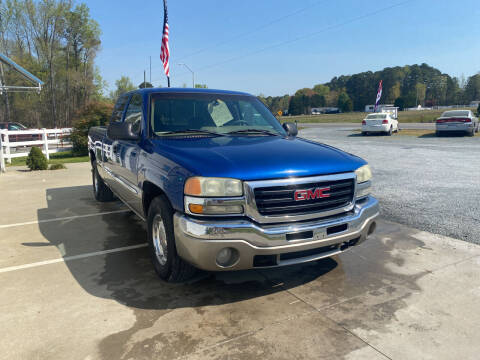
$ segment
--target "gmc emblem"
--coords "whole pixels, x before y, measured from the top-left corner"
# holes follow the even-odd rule
[[[324,188],[319,188],[304,190],[296,190],[294,194],[294,197],[295,201],[300,201],[313,199],[326,198],[330,197],[330,194],[324,192],[330,191],[330,187],[326,187]]]

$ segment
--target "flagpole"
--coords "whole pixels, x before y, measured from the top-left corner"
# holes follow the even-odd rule
[[[168,75],[167,80],[168,84],[168,88],[170,88],[170,78]]]

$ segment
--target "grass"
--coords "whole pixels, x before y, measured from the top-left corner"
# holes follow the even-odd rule
[[[77,163],[82,162],[89,162],[89,156],[74,156],[71,151],[62,152],[50,154],[50,159],[48,163],[51,165],[54,164]],[[22,157],[18,158],[12,158],[12,164],[5,164],[8,166],[22,166],[26,165],[26,157]]]
[[[359,123],[366,117],[367,113],[359,112],[353,112],[351,113],[330,114],[314,115],[288,116],[278,118],[282,123],[287,121],[291,122],[306,123]],[[446,110],[425,110],[423,111],[403,111],[399,112],[399,123],[432,123]]]

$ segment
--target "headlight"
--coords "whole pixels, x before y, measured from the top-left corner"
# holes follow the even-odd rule
[[[227,178],[199,177],[191,177],[186,181],[184,191],[185,195],[208,197],[227,197],[242,196],[243,194],[242,182],[240,180]]]
[[[364,165],[355,171],[355,172],[357,179],[357,183],[361,183],[369,181],[372,177],[372,173],[370,168],[369,165]]]

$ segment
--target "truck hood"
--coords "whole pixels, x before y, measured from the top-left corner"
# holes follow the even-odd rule
[[[195,175],[213,177],[226,177],[244,180],[255,180],[320,175],[348,172],[355,170],[367,163],[360,158],[329,146],[299,138],[292,139],[279,137],[261,136],[234,136],[230,137],[214,137],[163,139],[153,140],[154,151],[168,158],[189,170]]]

